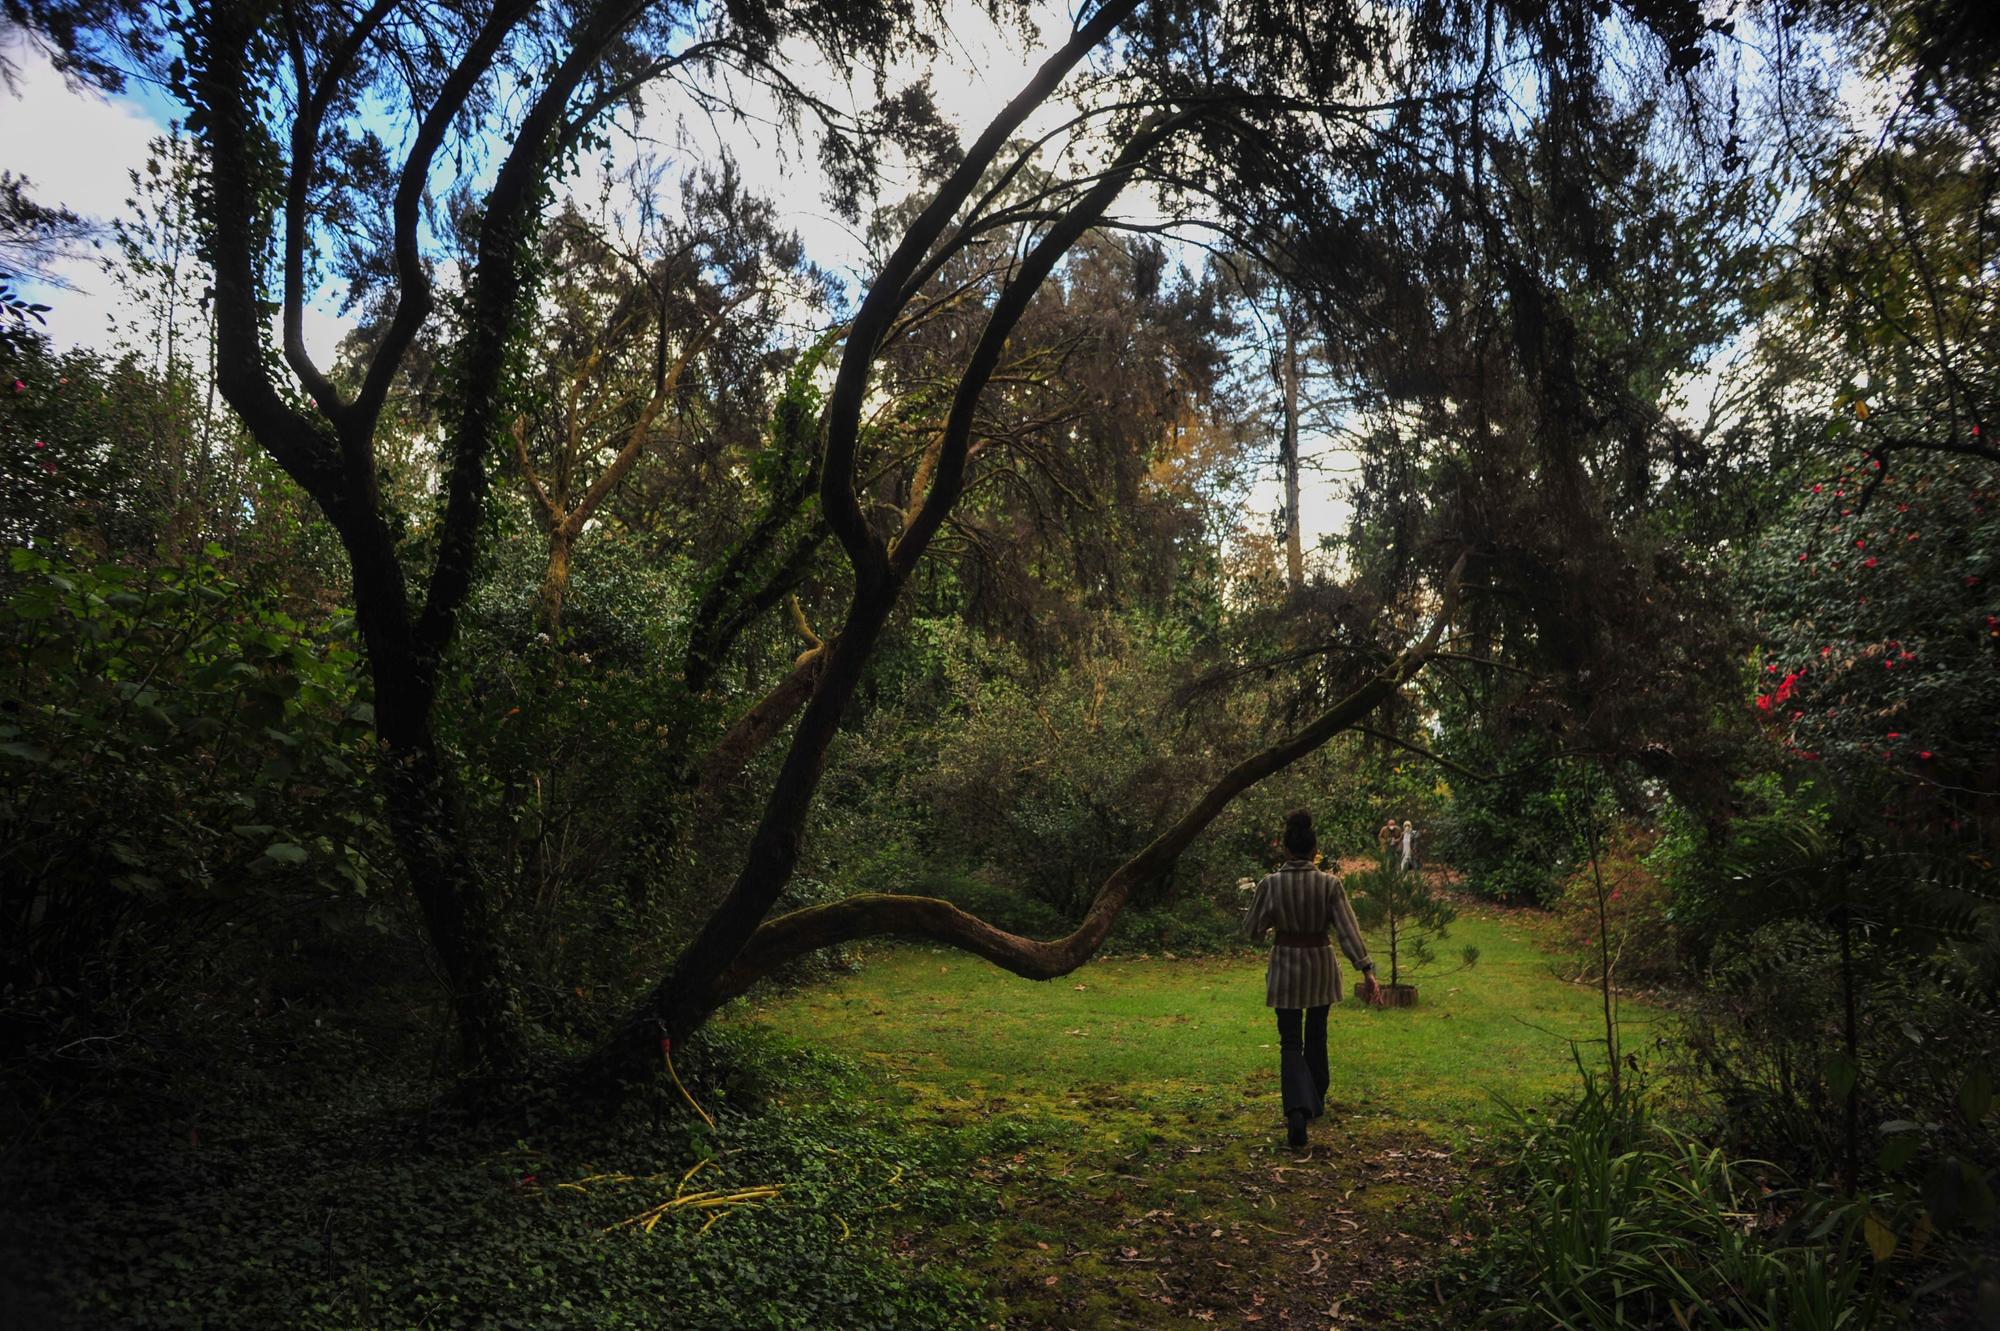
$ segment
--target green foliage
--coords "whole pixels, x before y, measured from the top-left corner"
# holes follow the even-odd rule
[[[1217,754],[1245,753],[1260,742],[1260,731],[1242,715],[1270,699],[1254,696],[1244,708],[1180,707],[1172,681],[1187,665],[1185,639],[1142,616],[1104,626],[1103,647],[1061,668],[1037,671],[1017,649],[952,620],[918,619],[884,651],[872,675],[875,705],[864,724],[837,744],[809,853],[818,876],[854,891],[902,891],[937,877],[960,884],[942,895],[991,907],[1043,938],[1069,932],[1106,877],[1191,806],[1214,777]],[[1144,886],[1114,936],[1114,946],[1144,950],[1201,950],[1232,942],[1242,907],[1234,884],[1261,874],[1282,858],[1275,841],[1286,809],[1312,807],[1328,850],[1363,845],[1373,832],[1372,775],[1345,742],[1246,792],[1183,856],[1166,880]]]
[[[505,908],[505,929],[532,986],[526,1000],[536,1020],[557,1031],[582,1034],[598,1029],[665,953],[696,927],[713,867],[703,858],[723,849],[723,827],[683,839],[688,806],[681,745],[700,743],[714,732],[711,711],[689,699],[673,667],[682,637],[676,611],[686,591],[686,566],[649,560],[629,535],[615,530],[586,537],[557,641],[541,630],[535,600],[537,549],[527,540],[501,543],[468,606],[440,711],[440,731],[457,760],[470,849]]]
[[[81,568],[26,549],[13,551],[0,595],[0,694],[9,699],[0,732],[0,903],[4,903],[5,973],[16,1006],[100,996],[142,956],[157,965],[201,926],[277,910],[294,928],[318,912],[351,920],[381,887],[386,845],[369,773],[371,714],[349,625],[312,629],[227,576],[213,547],[201,561],[139,571],[111,564]]]
[[[1582,856],[1562,811],[1571,767],[1554,759],[1553,745],[1541,740],[1502,741],[1485,726],[1449,730],[1446,753],[1476,770],[1496,774],[1498,779],[1460,782],[1452,787],[1452,799],[1437,823],[1433,855],[1461,872],[1465,889],[1493,900],[1521,904],[1548,904]]]
[[[1804,1173],[1836,1169],[1843,1152],[1845,1095],[1859,1088],[1859,1125],[1864,1145],[1864,1167],[1890,1181],[1942,1189],[1925,1172],[1943,1161],[1982,1161],[1980,1179],[2000,1153],[1985,1111],[1968,1114],[1969,1074],[2000,1058],[2000,1026],[1984,1004],[1969,999],[1871,940],[1858,948],[1855,968],[1860,1014],[1856,1062],[1849,1063],[1842,1048],[1840,964],[1837,938],[1824,924],[1780,920],[1727,942],[1703,993],[1685,1011],[1681,1034],[1724,1139],[1740,1147],[1764,1150]],[[1974,1205],[1971,1195],[1936,1222],[1987,1225],[1994,1219],[1989,1203]],[[1908,1136],[1889,1152],[1889,1136]]]
[[[1579,1064],[1585,1083],[1576,1101],[1554,1112],[1512,1111],[1515,1142],[1504,1182],[1518,1206],[1491,1236],[1483,1257],[1491,1318],[1509,1325],[1587,1329],[1631,1327],[1767,1331],[1857,1331],[1884,1321],[1879,1279],[1864,1255],[1860,1236],[1866,1207],[1832,1205],[1761,1161],[1734,1158],[1660,1121],[1642,1091],[1629,1090],[1614,1098]]]

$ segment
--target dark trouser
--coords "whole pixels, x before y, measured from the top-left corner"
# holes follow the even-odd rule
[[[1313,1118],[1322,1112],[1324,1100],[1330,1081],[1327,1052],[1327,1032],[1328,1004],[1305,1009],[1289,1008],[1276,1009],[1281,1051],[1281,1078],[1284,1111],[1289,1116],[1294,1110],[1303,1110]]]

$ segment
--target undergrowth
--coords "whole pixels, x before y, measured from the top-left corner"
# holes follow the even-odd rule
[[[0,1312],[10,1326],[160,1328],[550,1328],[811,1331],[843,1326],[945,1329],[977,1325],[978,1296],[970,1278],[912,1245],[909,1235],[989,1204],[990,1186],[968,1179],[962,1161],[1005,1146],[991,1125],[918,1133],[869,1109],[864,1078],[845,1060],[786,1047],[754,1030],[709,1033],[682,1060],[690,1090],[715,1118],[713,1131],[670,1088],[611,1122],[576,1122],[553,1103],[530,1127],[484,1128],[422,1107],[421,1086],[405,1073],[372,1071],[328,1035],[298,1056],[321,1069],[339,1052],[345,1077],[302,1085],[279,1067],[219,1071],[130,1066],[119,1080],[78,1093],[9,1159],[0,1234],[12,1268],[0,1282]],[[714,1202],[654,1209],[679,1195]]]
[[[1508,1107],[1516,1137],[1514,1158],[1502,1181],[1512,1203],[1481,1251],[1481,1294],[1488,1324],[1595,1331],[1599,1328],[1676,1328],[1680,1331],[1857,1331],[1885,1323],[1887,1304],[1862,1242],[1866,1208],[1801,1187],[1767,1162],[1733,1158],[1657,1118],[1643,1089],[1612,1093],[1585,1069],[1580,1096],[1565,1106],[1537,1114]]]

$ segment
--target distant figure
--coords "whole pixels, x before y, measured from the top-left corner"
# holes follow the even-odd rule
[[[1417,848],[1418,834],[1411,821],[1405,819],[1401,828],[1401,856],[1400,869],[1406,873],[1420,866]]]
[[[1254,939],[1273,929],[1276,934],[1267,969],[1266,1005],[1276,1010],[1281,1052],[1281,1087],[1290,1145],[1297,1149],[1306,1143],[1306,1121],[1321,1114],[1330,1080],[1326,1048],[1328,1007],[1341,1000],[1341,971],[1328,937],[1330,926],[1350,961],[1362,972],[1361,990],[1368,1002],[1378,1001],[1379,989],[1365,943],[1339,877],[1313,867],[1318,842],[1309,812],[1298,810],[1288,814],[1282,838],[1289,860],[1259,882],[1244,921],[1245,934]]]
[[[1400,834],[1396,820],[1392,814],[1384,822],[1377,835],[1380,854],[1386,859],[1390,856]]]

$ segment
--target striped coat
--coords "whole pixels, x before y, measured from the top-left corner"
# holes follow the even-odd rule
[[[1339,878],[1304,861],[1290,861],[1260,880],[1244,921],[1244,933],[1255,940],[1269,930],[1309,933],[1329,932],[1357,969],[1372,970],[1365,942]],[[1273,944],[1268,966],[1266,1004],[1273,1008],[1304,1008],[1340,1002],[1342,996],[1341,971],[1332,946],[1302,947]]]

